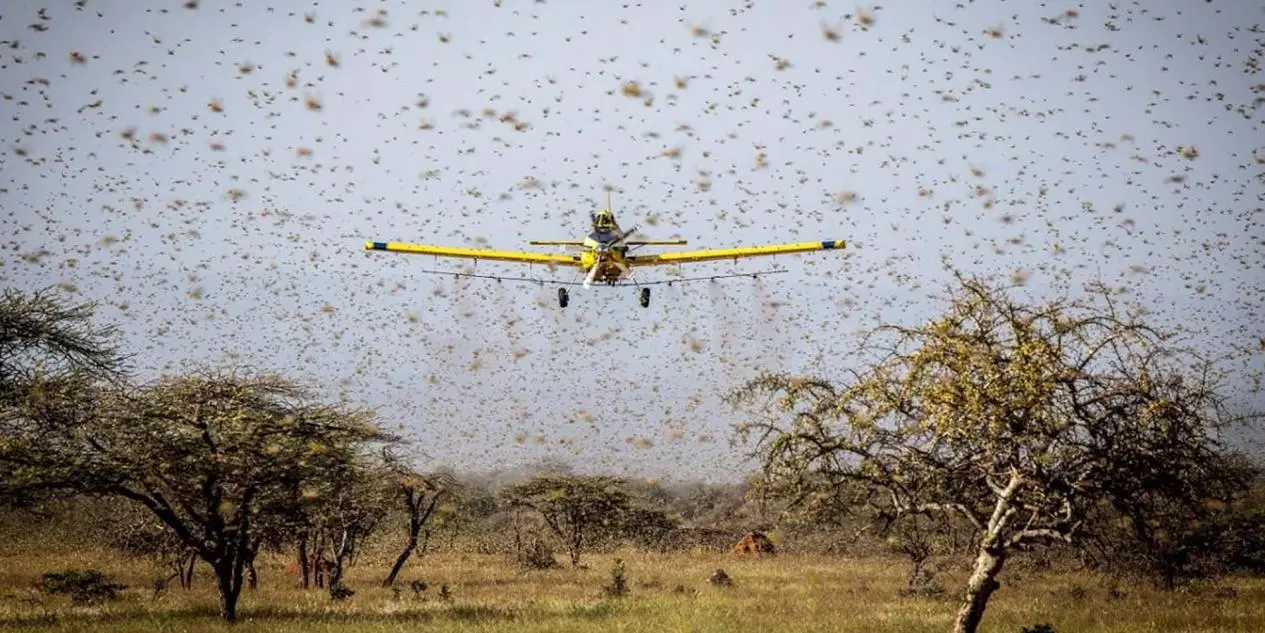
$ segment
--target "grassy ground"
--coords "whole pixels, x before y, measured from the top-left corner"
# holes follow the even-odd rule
[[[943,598],[899,598],[905,570],[900,560],[828,558],[797,556],[745,559],[718,553],[651,554],[624,552],[630,596],[603,600],[600,588],[609,581],[614,555],[588,556],[588,569],[525,572],[509,566],[502,557],[453,554],[430,555],[412,562],[398,583],[400,595],[377,586],[387,566],[383,560],[364,561],[352,571],[349,584],[358,592],[344,603],[332,603],[324,592],[296,590],[282,560],[268,560],[261,568],[261,589],[243,592],[240,624],[226,627],[215,615],[217,600],[210,577],[200,567],[192,592],[174,587],[156,600],[153,595],[154,566],[105,551],[37,552],[12,541],[0,547],[0,631],[265,631],[314,633],[326,631],[531,632],[681,632],[762,631],[792,632],[843,631],[939,632],[949,630],[964,572],[948,572],[941,577],[952,592]],[[1003,585],[990,604],[982,630],[1019,633],[1023,627],[1049,622],[1059,633],[1265,631],[1265,579],[1227,579],[1214,586],[1166,594],[1138,586],[1125,586],[1123,595],[1112,596],[1104,580],[1077,574],[1038,575],[1012,570],[1002,575]],[[71,606],[66,598],[45,596],[32,587],[43,571],[70,568],[99,567],[130,587],[117,601],[99,606]],[[712,587],[706,580],[716,568],[724,568],[735,583],[729,588]],[[431,585],[420,600],[412,595],[409,580],[424,579]],[[436,598],[440,583],[448,583],[453,596],[449,602]]]

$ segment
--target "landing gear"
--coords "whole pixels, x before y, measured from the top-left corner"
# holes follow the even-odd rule
[[[558,288],[558,298],[559,304],[561,308],[566,308],[568,304],[569,300],[569,294],[566,288]]]
[[[645,308],[649,306],[650,302],[650,287],[642,287],[639,292],[639,302],[641,307]]]

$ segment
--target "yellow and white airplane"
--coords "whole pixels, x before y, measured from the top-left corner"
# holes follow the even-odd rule
[[[366,250],[533,264],[542,264],[551,267],[570,267],[585,275],[582,282],[550,281],[538,279],[431,270],[420,272],[513,281],[525,281],[589,287],[595,283],[610,286],[638,286],[641,307],[649,307],[651,285],[735,277],[750,277],[787,271],[777,270],[644,282],[636,279],[632,270],[637,267],[723,260],[736,260],[742,258],[841,249],[846,245],[843,239],[833,239],[785,244],[639,255],[630,254],[633,249],[649,245],[685,245],[686,240],[653,240],[631,239],[636,229],[621,230],[610,207],[609,197],[607,207],[591,215],[591,231],[584,239],[531,241],[530,245],[571,247],[579,252],[558,254],[490,250],[392,242],[365,241]],[[570,300],[566,287],[558,287],[559,306],[565,308]]]

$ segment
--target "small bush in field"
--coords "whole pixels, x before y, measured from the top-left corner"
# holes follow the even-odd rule
[[[626,596],[629,591],[625,574],[625,568],[622,559],[616,559],[611,575],[612,580],[610,584],[603,587],[603,595],[607,597],[619,597]]]
[[[1239,594],[1238,590],[1230,586],[1218,586],[1213,593],[1214,597],[1221,598],[1237,598]]]
[[[349,598],[355,594],[355,591],[349,587],[341,583],[339,583],[330,589],[330,595],[333,600],[338,601],[343,601]]]
[[[1115,600],[1123,599],[1128,595],[1120,585],[1113,582],[1108,588],[1108,595],[1110,599]]]
[[[915,587],[906,587],[898,591],[898,595],[902,597],[911,597],[932,598],[944,596],[947,593],[944,587],[934,580],[930,580]]]
[[[732,578],[722,569],[718,569],[709,577],[709,581],[713,586],[725,587],[732,586]]]
[[[551,569],[559,566],[554,556],[554,552],[552,548],[542,540],[536,539],[521,552],[518,557],[518,563],[524,567],[531,569]]]
[[[925,568],[921,568],[911,578],[907,586],[897,592],[902,597],[917,597],[930,598],[944,596],[945,588],[937,581],[933,572]]]
[[[115,599],[119,590],[125,586],[112,582],[99,570],[89,569],[85,570],[67,570],[45,573],[40,584],[41,590],[54,595],[68,595],[74,604],[86,604],[103,602]]]
[[[1049,624],[1041,623],[1043,624],[1037,624],[1031,627],[1024,627],[1020,633],[1056,633],[1056,632],[1053,626]]]

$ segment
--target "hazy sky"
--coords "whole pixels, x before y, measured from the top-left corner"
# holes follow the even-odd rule
[[[144,377],[192,363],[238,362],[288,373],[380,410],[384,422],[411,430],[434,459],[461,469],[512,466],[547,457],[630,475],[730,478],[752,467],[730,443],[738,417],[718,397],[762,369],[831,373],[857,333],[880,320],[916,323],[944,308],[945,265],[1025,282],[1028,297],[1043,299],[1096,278],[1127,289],[1160,323],[1192,329],[1195,344],[1232,356],[1245,404],[1262,400],[1246,391],[1265,367],[1265,202],[1263,5],[1243,1],[1106,3],[906,2],[858,15],[858,5],[793,1],[644,2],[488,0],[420,3],[184,2],[17,2],[0,7],[1,219],[5,234],[0,281],[25,290],[56,283],[79,300],[101,300],[100,320],[123,323]],[[365,239],[530,249],[526,240],[577,238],[608,185],[614,188],[616,213],[651,237],[686,237],[693,248],[840,238],[848,250],[743,262],[738,269],[790,268],[766,279],[655,289],[650,309],[639,308],[632,288],[573,290],[571,306],[559,311],[554,288],[422,275],[422,268],[463,269],[464,262],[362,251]],[[524,274],[518,266],[480,262],[480,273]],[[728,272],[734,264],[695,264],[684,273]]]

